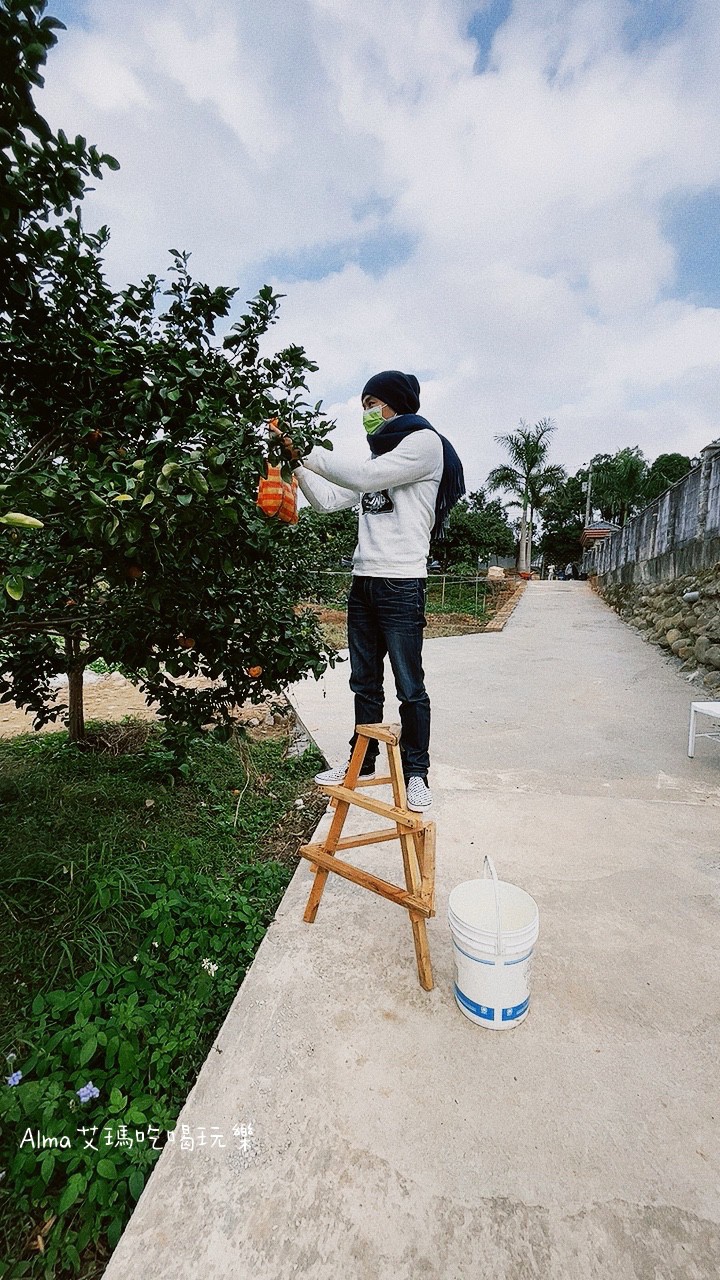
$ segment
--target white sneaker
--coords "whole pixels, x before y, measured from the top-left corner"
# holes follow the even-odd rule
[[[407,805],[410,810],[416,812],[422,812],[432,807],[432,795],[424,780],[420,777],[414,776],[408,780],[407,787]]]
[[[349,760],[347,763],[333,767],[316,775],[314,780],[317,784],[342,785],[345,779],[349,766]],[[372,770],[361,772],[361,778],[375,777],[375,768],[373,765]]]

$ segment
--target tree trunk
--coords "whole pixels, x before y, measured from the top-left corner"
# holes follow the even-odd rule
[[[85,732],[83,694],[83,677],[85,665],[84,655],[81,654],[79,637],[65,635],[65,650],[68,661],[67,667],[69,686],[68,690],[69,698],[69,709],[68,720],[69,740],[73,742],[84,742]]]
[[[523,502],[520,533],[519,548],[518,571],[523,572],[527,571],[527,503]]]
[[[585,520],[585,526],[587,527],[592,521],[592,465],[591,463],[588,472]]]

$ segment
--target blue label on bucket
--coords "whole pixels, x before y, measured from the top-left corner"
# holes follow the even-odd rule
[[[457,998],[460,1003],[477,1017],[490,1021],[494,1021],[494,1008],[478,1004],[462,993],[456,984],[454,984],[454,990]]]
[[[529,996],[522,1003],[510,1008],[502,1008],[502,1021],[505,1022],[513,1021],[523,1015],[527,1010],[529,1006]]]

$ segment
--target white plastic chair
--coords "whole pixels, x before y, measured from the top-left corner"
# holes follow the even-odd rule
[[[694,757],[696,737],[704,737],[720,739],[720,728],[704,733],[696,733],[696,719],[698,714],[709,716],[720,720],[720,702],[691,702],[688,747],[688,757]]]

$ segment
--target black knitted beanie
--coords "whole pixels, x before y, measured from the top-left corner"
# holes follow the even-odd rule
[[[375,375],[367,381],[362,391],[361,398],[372,396],[380,400],[399,414],[417,413],[420,403],[420,386],[417,378],[411,374],[406,374],[396,370],[386,370]]]

